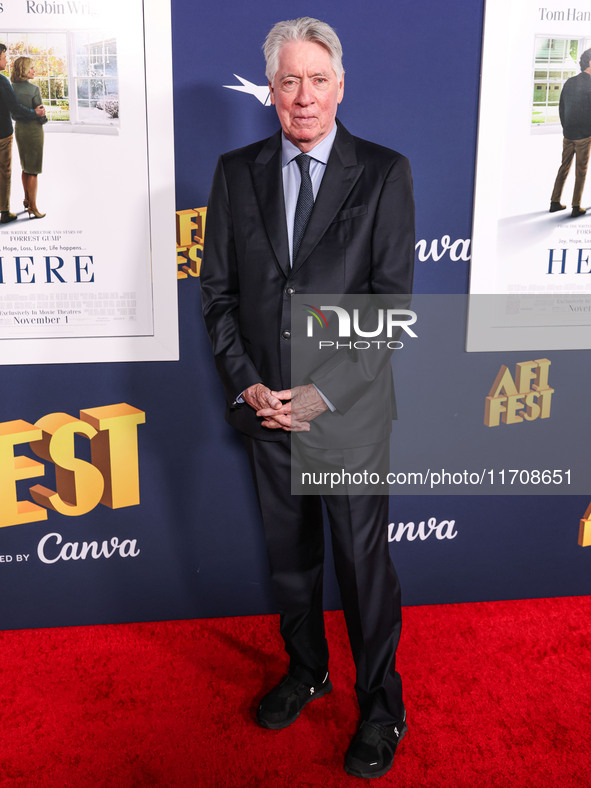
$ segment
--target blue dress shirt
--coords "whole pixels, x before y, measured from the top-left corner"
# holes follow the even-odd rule
[[[292,262],[294,218],[301,180],[301,174],[295,159],[302,152],[284,136],[282,136],[282,174],[285,209],[288,237],[290,262]],[[319,143],[306,154],[311,157],[310,170],[314,199],[316,199],[336,134],[337,128],[335,123],[330,133]]]

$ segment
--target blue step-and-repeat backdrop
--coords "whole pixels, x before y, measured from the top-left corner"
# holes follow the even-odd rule
[[[0,472],[9,482],[0,485],[0,550],[1,628],[19,628],[236,615],[272,612],[264,547],[253,485],[241,440],[223,420],[224,399],[201,316],[199,273],[204,211],[217,158],[222,153],[270,135],[279,127],[274,108],[269,105],[261,46],[268,29],[280,19],[312,14],[334,25],[343,43],[346,77],[339,117],[351,133],[405,153],[413,168],[417,216],[416,293],[421,294],[464,294],[468,292],[484,7],[482,0],[414,0],[308,3],[261,0],[255,3],[171,0],[177,247],[170,250],[170,264],[178,278],[180,361],[14,365],[0,366]],[[576,487],[576,495],[487,495],[461,494],[392,496],[384,534],[401,579],[405,605],[585,594],[591,591],[591,540],[580,522],[590,518],[591,478],[588,491]],[[446,353],[464,354],[464,323],[453,318],[432,333],[433,372],[421,386],[421,402],[444,402],[453,418],[450,430],[439,439],[454,445],[454,422],[461,437],[477,446],[493,436],[511,435],[521,448],[531,446],[528,470],[540,469],[539,447],[553,441],[561,418],[578,434],[590,426],[572,391],[573,377],[582,400],[589,390],[589,356],[568,351],[474,354],[475,363],[456,376],[446,364]],[[548,357],[551,367],[539,366],[553,390],[551,408],[537,418],[485,424],[485,401],[503,364],[515,380],[515,364]],[[29,490],[37,483],[52,491],[69,480],[90,503],[70,512]],[[31,451],[30,442],[39,440],[36,421],[55,413],[70,415],[71,421],[46,419],[64,434],[51,451]],[[13,484],[15,455],[41,464]],[[327,608],[341,607],[330,563],[325,590]],[[401,423],[414,398],[402,381],[398,388]],[[91,488],[96,474],[102,475],[108,495],[94,501]],[[128,206],[113,193],[109,211],[120,216]],[[66,436],[68,422],[92,426],[92,453],[86,426]],[[404,447],[412,454],[413,430],[404,429]],[[544,469],[552,469],[551,450],[543,457]],[[159,61],[158,47],[146,57]]]

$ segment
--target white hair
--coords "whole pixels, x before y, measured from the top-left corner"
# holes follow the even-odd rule
[[[342,47],[339,39],[333,28],[325,22],[309,17],[304,17],[293,20],[287,20],[276,23],[266,37],[263,48],[266,64],[266,75],[269,82],[273,83],[278,69],[280,48],[288,41],[311,41],[324,47],[328,53],[337,78],[340,81],[344,73],[342,62]]]

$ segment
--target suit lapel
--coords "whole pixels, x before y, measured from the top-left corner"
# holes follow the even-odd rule
[[[300,268],[304,263],[323,236],[348,196],[364,169],[364,164],[358,164],[352,137],[342,125],[337,121],[338,127],[336,136],[317,197],[293,267],[294,272]],[[281,204],[283,210],[283,200]]]
[[[271,137],[251,165],[251,170],[254,187],[267,234],[275,255],[277,264],[286,277],[289,273],[289,255],[281,167],[281,131]]]
[[[319,242],[347,198],[364,169],[364,164],[358,164],[352,137],[338,120],[338,129],[316,201],[293,267],[294,272],[301,267]],[[275,255],[277,264],[285,276],[289,275],[289,254],[281,166],[281,130],[268,140],[251,166],[254,188],[267,234]]]

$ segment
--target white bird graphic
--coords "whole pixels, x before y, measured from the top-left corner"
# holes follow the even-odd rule
[[[259,86],[235,74],[233,76],[243,84],[239,85],[224,85],[223,87],[253,95],[259,102],[265,106],[270,106],[270,94],[268,85]]]

